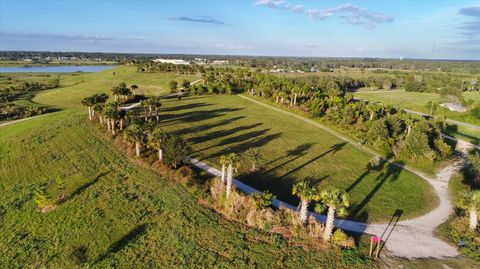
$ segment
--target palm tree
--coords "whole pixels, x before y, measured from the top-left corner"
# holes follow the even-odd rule
[[[118,103],[116,102],[112,102],[105,105],[104,112],[106,119],[105,118],[107,125],[107,130],[112,132],[112,135],[116,135],[115,128],[116,121],[119,117],[118,107]]]
[[[94,111],[96,111],[96,113],[97,113],[100,125],[103,125],[104,123],[103,119],[103,115],[104,107],[105,107],[103,103],[98,103],[93,106]]]
[[[149,134],[148,139],[148,145],[152,148],[158,150],[158,160],[162,162],[163,157],[163,153],[162,144],[167,138],[168,137],[167,133],[158,127],[157,127]]]
[[[227,165],[228,165],[227,169],[226,196],[228,198],[231,192],[232,185],[233,179],[233,172],[235,168],[235,171],[238,167],[238,162],[239,158],[238,158],[237,154],[233,153],[229,153],[231,154],[227,155]]]
[[[129,87],[132,89],[133,95],[136,95],[136,89],[138,89],[138,86],[135,84],[134,84]]]
[[[134,143],[135,144],[135,148],[136,156],[139,157],[141,152],[141,145],[143,141],[144,135],[144,131],[141,125],[137,124],[130,124],[125,130],[124,135],[127,140]]]
[[[477,213],[480,208],[480,190],[472,190],[468,191],[468,190],[462,194],[462,198],[459,203],[459,207],[465,209],[469,211],[469,216],[470,220],[469,223],[469,227],[471,230],[475,230],[477,228],[478,224],[478,217]]]
[[[262,160],[263,159],[263,155],[259,148],[257,147],[252,147],[254,148],[250,148],[247,150],[242,154],[246,161],[251,165],[251,169],[250,170],[251,172],[255,172],[257,168],[257,167]]]
[[[93,113],[92,112],[92,106],[94,105],[94,101],[92,97],[93,96],[87,96],[89,97],[85,97],[81,102],[82,105],[86,107],[87,107],[88,112],[88,116],[89,120],[92,120]]]
[[[312,200],[315,201],[319,199],[318,191],[317,187],[312,185],[310,181],[306,179],[303,180],[295,184],[292,189],[292,194],[297,196],[300,200],[300,205],[299,218],[301,222],[302,223],[306,223],[307,219],[307,212],[309,204]]]
[[[152,97],[150,101],[150,109],[153,105],[154,115],[158,124],[159,121],[159,113],[158,111],[162,104],[161,105],[160,97]],[[152,113],[150,110],[150,115]]]
[[[145,121],[149,121],[148,120],[150,116],[149,111],[150,102],[150,99],[146,99],[141,101],[141,104],[144,108],[144,115]]]
[[[320,204],[317,204],[315,211],[318,212],[324,212],[328,208],[327,216],[326,225],[323,237],[323,241],[329,241],[331,237],[334,225],[334,219],[336,214],[340,217],[346,216],[349,203],[347,194],[336,189],[322,191],[320,195]]]
[[[219,161],[222,166],[221,176],[221,180],[224,185],[226,182],[226,167],[228,163],[228,159],[226,155],[222,155]]]

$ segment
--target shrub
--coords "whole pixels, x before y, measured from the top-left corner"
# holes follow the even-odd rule
[[[478,184],[479,182],[480,184],[480,155],[477,151],[477,153],[470,155],[468,159],[471,165],[471,169],[475,178]]]
[[[48,197],[44,190],[39,189],[34,192],[34,201],[39,208],[42,209],[48,206],[50,203],[48,199]]]
[[[440,159],[444,159],[448,157],[451,153],[451,147],[447,144],[441,139],[439,138],[434,141],[435,148]]]
[[[451,219],[447,224],[446,229],[449,236],[457,246],[460,242],[464,243],[459,247],[459,251],[479,261],[480,261],[480,231],[473,231],[469,229],[469,224],[468,218],[464,217],[460,217]]]
[[[258,210],[259,209],[264,209],[270,207],[272,203],[272,200],[277,198],[271,193],[272,192],[266,191],[264,192],[259,192],[255,193],[252,195],[252,199],[253,199]]]
[[[353,238],[347,236],[342,230],[338,229],[333,233],[331,240],[332,244],[339,247],[344,248],[353,248],[355,245]]]

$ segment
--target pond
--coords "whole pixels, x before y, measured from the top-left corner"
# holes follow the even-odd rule
[[[81,72],[96,72],[111,69],[114,67],[112,66],[68,66],[43,66],[21,67],[0,67],[0,73],[60,73]]]

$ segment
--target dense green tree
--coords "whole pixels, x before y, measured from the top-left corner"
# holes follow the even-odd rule
[[[175,135],[171,135],[162,143],[164,148],[164,154],[163,158],[165,163],[170,166],[176,169],[177,167],[185,162],[187,157],[190,152],[190,148],[186,141],[179,136]]]

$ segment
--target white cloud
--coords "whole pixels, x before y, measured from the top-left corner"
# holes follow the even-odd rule
[[[383,13],[370,11],[364,8],[357,7],[350,4],[343,4],[335,6],[335,7],[319,9],[312,8],[306,10],[304,6],[298,5],[293,5],[283,0],[257,0],[256,4],[275,9],[283,9],[300,14],[304,14],[313,19],[318,20],[323,20],[335,16],[343,20],[347,23],[353,25],[362,25],[368,28],[374,28],[378,25],[385,23],[393,22],[393,16]]]

